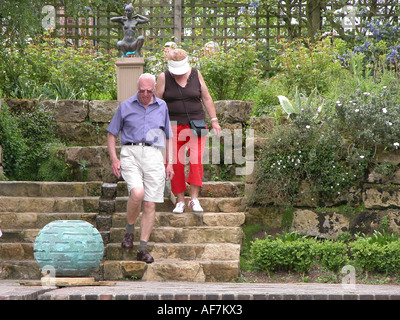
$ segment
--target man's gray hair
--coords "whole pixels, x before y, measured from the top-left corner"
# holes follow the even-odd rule
[[[155,76],[149,73],[144,73],[140,75],[138,79],[137,86],[138,84],[138,88],[139,88],[139,84],[141,79],[144,78],[151,78],[153,81],[154,83],[154,87],[156,83],[156,79]]]

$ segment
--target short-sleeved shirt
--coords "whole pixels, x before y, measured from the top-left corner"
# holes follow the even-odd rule
[[[167,105],[163,100],[158,98],[154,95],[154,101],[145,108],[138,98],[137,93],[135,95],[121,103],[120,104],[116,112],[107,129],[107,131],[117,137],[121,132],[121,144],[145,142],[156,147],[165,148],[165,139],[168,139],[172,137],[172,133]]]

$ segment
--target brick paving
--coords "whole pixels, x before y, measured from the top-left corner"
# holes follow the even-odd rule
[[[24,286],[19,284],[19,280],[0,280],[0,300],[164,300],[242,300],[400,300],[400,286],[394,285],[374,285],[356,284],[354,288],[345,287],[339,284],[296,283],[292,284],[286,283],[213,283],[171,282],[118,281],[114,286],[97,286],[67,287],[52,289],[46,289],[40,286]]]

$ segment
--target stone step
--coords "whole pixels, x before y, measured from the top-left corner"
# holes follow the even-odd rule
[[[224,243],[202,243],[198,244],[178,243],[155,243],[151,242],[147,245],[149,251],[156,261],[162,259],[198,260],[219,260],[223,261],[228,260],[237,260],[240,255],[240,244]],[[126,249],[122,248],[120,243],[114,243],[106,245],[105,254],[105,258],[108,260],[118,260],[129,261],[136,260],[137,256],[137,249],[139,245],[139,242],[134,242],[134,247],[131,249]]]
[[[41,279],[41,272],[39,267],[35,260],[12,260],[4,261],[0,260],[0,279],[30,279],[28,280],[37,279]]]
[[[51,222],[57,220],[83,220],[95,225],[95,222],[97,214],[96,212],[0,212],[0,218],[2,229],[4,234],[0,241],[6,237],[7,232],[15,232],[21,229],[25,230],[28,229],[42,229],[46,225]]]
[[[99,197],[23,197],[18,197],[2,196],[0,199],[0,212],[52,212],[56,213],[77,212],[84,212],[88,213],[93,212],[98,212],[99,204]]]
[[[172,281],[217,282],[229,282],[235,280],[239,275],[239,260],[225,261],[211,261],[207,260],[195,261],[186,261],[171,259],[160,260],[150,264],[136,261],[104,261],[104,276],[105,280],[140,279],[144,281]]]
[[[216,181],[211,181],[209,182],[203,182],[203,185],[200,191],[200,197],[211,197],[215,198],[220,197],[241,197],[244,193],[244,182]],[[124,197],[128,196],[128,192],[126,184],[123,180],[117,184],[117,197]],[[190,185],[188,185],[188,189],[185,192],[187,196],[190,194]]]
[[[33,252],[33,243],[7,243],[1,242],[0,245],[0,261],[17,260],[17,261],[26,260],[32,260],[34,259]]]
[[[202,207],[205,212],[229,212],[242,211],[244,208],[243,199],[239,197],[220,198],[198,197],[199,201]],[[175,207],[169,198],[165,198],[163,203],[156,203],[156,211],[165,212],[171,212]],[[126,208],[128,197],[118,197],[115,201],[115,212],[126,212]],[[194,212],[187,205],[185,212]],[[185,196],[185,203],[188,204],[190,198]]]
[[[84,197],[101,196],[101,190],[102,182],[42,182],[20,181],[0,181],[0,196],[13,197]]]
[[[245,221],[245,214],[242,212],[213,212],[193,213],[195,212],[178,214],[169,212],[156,212],[155,222],[155,226],[185,227],[200,226],[204,225],[211,226],[218,226],[237,227],[242,225]],[[115,228],[122,228],[126,226],[126,213],[115,213],[112,217],[112,226]],[[136,225],[140,225],[141,216],[137,219]]]
[[[238,227],[201,226],[199,227],[184,227],[180,228],[172,227],[154,227],[151,234],[149,241],[160,243],[230,243],[241,244],[243,236],[242,228]],[[125,228],[112,228],[110,234],[110,243],[121,243],[125,233]],[[140,235],[140,228],[135,228],[135,239],[139,239]]]
[[[0,212],[0,219],[3,232],[3,236],[0,238],[0,242],[13,240],[14,241],[24,241],[27,233],[32,234],[37,232],[50,222],[57,220],[81,220],[86,221],[96,226],[96,219],[99,215],[93,211],[88,213],[82,212],[49,213],[47,212]],[[182,228],[182,227],[205,226],[216,226],[239,227],[245,222],[245,214],[242,212],[235,212],[227,213],[223,212],[197,213],[186,213],[180,214],[161,212],[156,212],[155,226],[174,227]],[[126,224],[126,213],[116,213],[112,215],[112,226],[115,228],[125,228]],[[136,224],[140,226],[141,217],[140,215]]]

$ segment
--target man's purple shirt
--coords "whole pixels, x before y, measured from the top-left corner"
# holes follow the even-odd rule
[[[117,137],[121,132],[121,144],[143,142],[148,143],[161,148],[165,148],[165,138],[168,139],[172,137],[172,133],[167,105],[164,101],[154,96],[154,102],[145,108],[138,98],[137,93],[135,95],[121,103],[120,104],[116,112],[107,129],[107,131]]]

